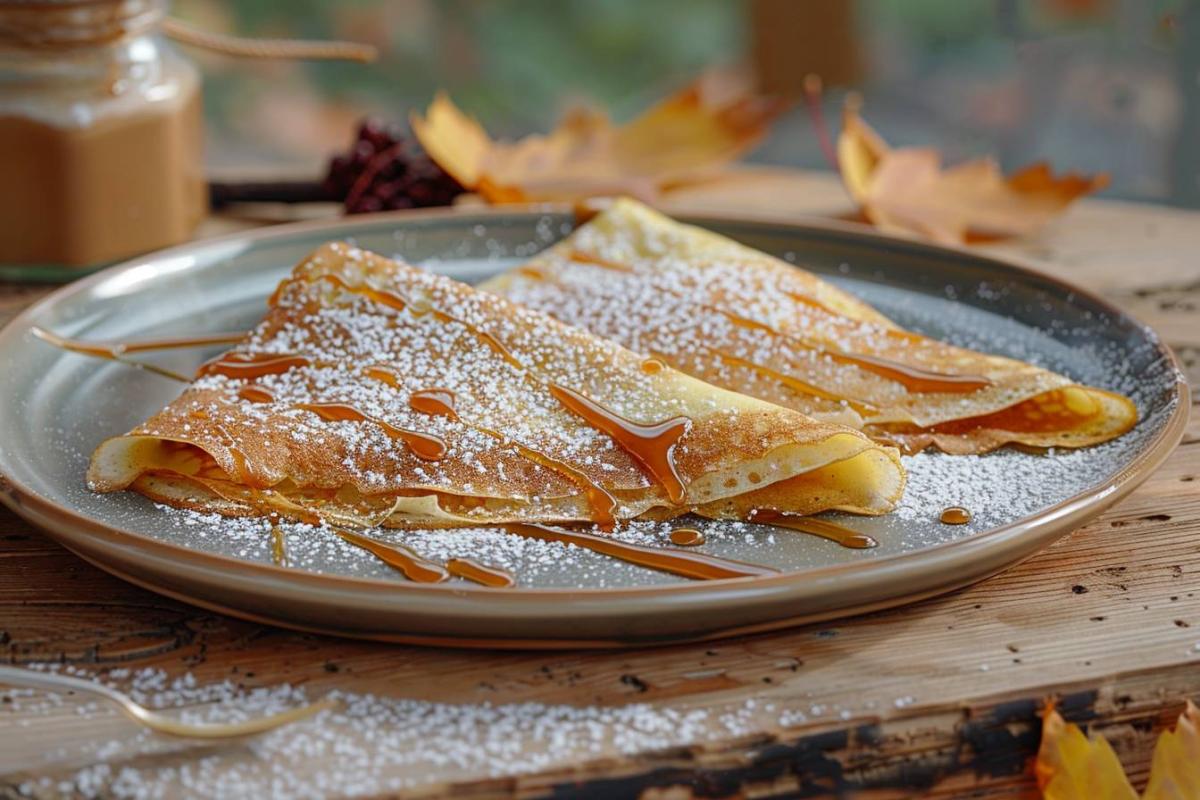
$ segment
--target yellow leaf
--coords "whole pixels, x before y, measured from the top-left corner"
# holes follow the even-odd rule
[[[869,189],[871,176],[884,156],[891,150],[879,134],[862,119],[854,108],[848,105],[844,110],[842,131],[837,142],[838,166],[847,191],[860,206],[865,204]]]
[[[760,139],[781,107],[754,94],[742,80],[725,73],[709,73],[623,126],[614,125],[603,113],[581,108],[568,113],[548,135],[530,135],[514,143],[493,141],[479,123],[458,109],[445,95],[439,94],[423,116],[413,113],[411,121],[414,133],[431,158],[463,185],[494,203],[581,199],[604,195],[627,194],[649,201],[670,188],[701,178],[743,154]]]
[[[1200,797],[1200,709],[1189,700],[1173,731],[1164,731],[1158,739],[1153,756],[1149,783],[1143,796],[1144,800],[1193,800]]]
[[[1044,800],[1138,800],[1138,796],[1128,781],[1116,755],[1103,737],[1088,739],[1076,725],[1066,723],[1052,706],[1044,711],[1042,739],[1035,764],[1036,775]]]
[[[839,168],[848,193],[859,205],[864,216],[883,231],[920,236],[943,243],[961,243],[979,239],[1027,235],[1041,227],[1079,197],[1107,186],[1107,176],[1053,175],[1048,166],[1039,162],[1006,178],[992,159],[975,159],[950,168],[943,168],[939,152],[930,148],[891,148],[851,107],[844,111],[843,128],[838,141]]]
[[[410,120],[414,133],[430,157],[464,187],[472,188],[478,184],[484,159],[491,145],[490,139],[480,124],[460,111],[444,93],[439,92],[427,110],[425,118],[413,113]]]

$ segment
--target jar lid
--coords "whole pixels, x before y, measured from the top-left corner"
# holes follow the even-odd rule
[[[100,45],[142,33],[158,24],[166,13],[167,0],[0,0],[0,47],[32,49],[67,48]]]

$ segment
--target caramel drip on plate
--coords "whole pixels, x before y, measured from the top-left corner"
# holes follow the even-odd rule
[[[939,519],[943,524],[952,525],[964,525],[971,521],[972,516],[969,510],[963,507],[957,506],[951,506],[942,511]]]
[[[609,537],[535,524],[509,523],[501,526],[510,533],[528,538],[570,544],[637,565],[697,580],[708,580],[745,577],[756,577],[778,574],[776,569],[701,554],[631,544]]]
[[[446,568],[450,574],[491,588],[508,588],[515,585],[515,578],[508,572],[500,568],[484,564],[468,558],[451,558],[446,563]]]
[[[278,566],[288,566],[288,561],[286,547],[286,534],[277,524],[273,524],[271,530],[271,545],[273,562]]]
[[[269,403],[274,402],[275,398],[273,394],[264,387],[256,384],[248,384],[238,389],[238,397],[253,403]]]
[[[112,342],[101,342],[78,340],[60,336],[39,327],[33,327],[30,332],[35,336],[55,346],[77,353],[104,358],[114,359],[120,356],[142,352],[236,344],[246,337],[246,332],[230,332],[198,335],[185,337],[170,337]]]
[[[673,457],[676,444],[691,427],[692,419],[681,416],[650,425],[635,423],[603,407],[581,394],[557,384],[550,384],[551,394],[569,410],[583,419],[591,426],[607,434],[639,463],[664,490],[672,503],[681,503],[685,496],[686,489],[676,470]]]
[[[844,547],[854,549],[869,549],[877,546],[878,542],[870,536],[841,525],[821,519],[793,515],[769,509],[757,509],[750,513],[749,520],[756,523],[762,523],[786,528],[813,535],[833,541]]]
[[[447,450],[447,444],[439,437],[429,434],[398,427],[364,413],[351,405],[336,403],[315,403],[311,404],[299,404],[297,407],[314,413],[328,421],[341,421],[370,422],[381,427],[389,437],[403,441],[413,454],[423,459],[432,461],[444,458]]]
[[[444,416],[454,420],[458,419],[456,411],[456,396],[451,390],[440,388],[430,388],[416,391],[411,394],[409,404],[414,411],[427,414]]]
[[[793,335],[784,334],[771,326],[721,309],[713,309],[730,319],[734,324],[745,328],[763,331],[775,336],[783,337],[806,349],[820,353],[837,363],[852,365],[901,384],[910,392],[921,393],[969,393],[992,386],[994,382],[985,376],[948,374],[928,370],[881,357],[862,354],[853,354],[837,350],[831,350],[805,341]]]
[[[383,542],[339,528],[330,528],[334,533],[344,540],[371,553],[390,566],[398,570],[409,580],[420,583],[439,583],[448,579],[450,574],[445,568],[424,559],[402,545]]]
[[[670,531],[669,538],[673,544],[686,547],[697,546],[704,544],[706,540],[702,532],[698,530],[690,528],[681,528]]]
[[[30,332],[37,338],[61,349],[88,356],[111,360],[184,383],[190,382],[186,376],[156,365],[126,358],[126,353],[184,347],[207,345],[215,342],[200,342],[193,344],[197,340],[191,339],[185,340],[177,339],[115,343],[89,342],[65,338],[39,327],[33,327]],[[233,341],[241,341],[240,336]]]
[[[627,273],[632,273],[636,270],[627,265],[600,257],[580,250],[571,250],[568,256],[570,260],[580,263],[584,263],[601,267],[609,270]]]
[[[225,354],[202,365],[196,372],[196,378],[214,374],[218,374],[233,379],[250,380],[269,375],[280,374],[295,368],[311,365],[310,359],[304,356],[289,354],[276,354],[270,353],[248,354],[234,352]]]

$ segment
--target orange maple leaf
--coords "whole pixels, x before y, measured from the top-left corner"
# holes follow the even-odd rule
[[[993,159],[981,158],[943,169],[939,152],[931,148],[893,148],[859,116],[856,108],[847,105],[837,147],[838,164],[846,189],[868,220],[884,231],[919,235],[938,242],[955,244],[976,240],[1026,235],[1040,228],[1079,197],[1103,189],[1109,181],[1106,175],[1087,176],[1072,174],[1055,177],[1046,163],[1036,163],[1006,178]]]
[[[1035,763],[1035,772],[1044,800],[1138,800],[1138,795],[1129,782],[1112,748],[1102,736],[1088,738],[1074,723],[1066,723],[1050,703],[1043,714],[1042,739]],[[1193,800],[1200,797],[1200,710],[1189,700],[1174,729],[1165,731],[1159,737],[1153,754],[1150,778],[1141,800]]]
[[[511,143],[493,140],[476,120],[459,110],[445,94],[438,94],[423,116],[415,112],[410,118],[414,134],[431,158],[468,189],[495,203],[563,200],[574,201],[590,197],[625,194],[649,201],[674,187],[711,175],[714,169],[739,157],[762,138],[770,122],[782,111],[782,105],[754,94],[744,79],[730,72],[711,72],[624,125],[614,125],[604,113],[588,109],[573,109],[549,134],[529,136]]]

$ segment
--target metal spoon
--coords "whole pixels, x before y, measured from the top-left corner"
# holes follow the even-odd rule
[[[336,705],[336,701],[329,698],[272,715],[235,723],[215,723],[191,724],[143,707],[121,692],[98,683],[73,677],[39,672],[15,667],[0,666],[0,683],[16,686],[54,690],[72,690],[92,694],[114,702],[127,717],[157,732],[173,736],[203,739],[221,739],[247,736],[271,730],[308,717]]]

